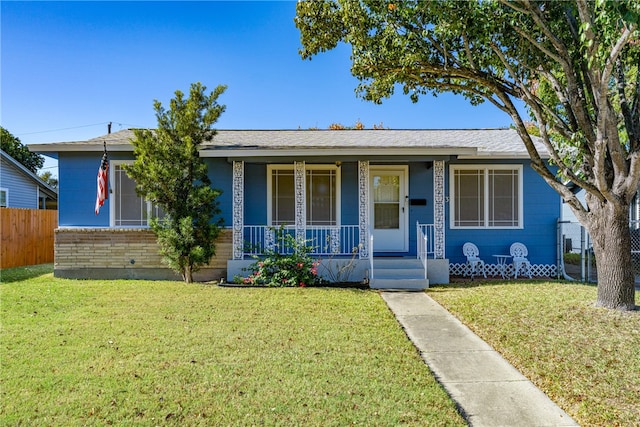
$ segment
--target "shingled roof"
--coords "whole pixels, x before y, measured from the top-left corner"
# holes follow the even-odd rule
[[[528,154],[517,132],[512,129],[463,129],[459,130],[219,130],[213,140],[201,145],[201,155],[205,157],[229,157],[284,156],[288,155],[325,156],[329,154],[355,155],[363,153],[389,156],[409,154],[439,156],[449,155],[461,158],[529,158]],[[134,135],[133,130],[127,129],[84,141],[58,142],[43,144],[33,144],[29,146],[32,151],[47,153],[83,151],[101,151],[105,142],[110,151],[132,151],[130,140]],[[545,158],[547,151],[539,139],[533,138],[540,153]]]

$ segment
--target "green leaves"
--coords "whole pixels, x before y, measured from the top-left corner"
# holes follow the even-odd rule
[[[274,235],[275,246],[271,248],[265,248],[263,257],[255,257],[258,259],[248,267],[249,275],[245,277],[234,277],[236,282],[245,284],[272,287],[305,287],[319,284],[322,280],[318,275],[318,269],[319,261],[314,261],[309,254],[313,251],[314,247],[310,246],[308,241],[299,241],[283,227],[269,229]]]
[[[211,94],[206,94],[206,87],[199,83],[193,83],[187,99],[181,91],[175,91],[175,96],[169,103],[170,107],[167,111],[158,100],[153,103],[159,127],[155,130],[140,129],[134,131],[135,137],[133,141],[135,162],[125,168],[129,176],[136,181],[136,189],[139,194],[155,205],[159,206],[166,215],[165,219],[152,221],[151,226],[158,238],[164,260],[171,268],[181,273],[187,282],[191,281],[191,273],[208,262],[215,253],[214,241],[219,232],[219,221],[212,220],[219,212],[217,198],[222,192],[211,187],[206,165],[199,155],[200,144],[213,138],[216,132],[212,127],[226,107],[217,103],[217,99],[225,90],[227,86],[218,86]]]
[[[385,2],[362,0],[302,1],[297,4],[296,24],[301,34],[303,59],[330,49],[342,41],[352,47],[352,73],[361,81],[355,89],[358,96],[379,104],[400,88],[416,103],[422,95],[448,92],[464,95],[473,106],[487,100],[511,116],[530,152],[537,153],[537,148],[526,133],[523,116],[516,106],[516,101],[524,102],[537,126],[548,131],[541,134],[551,152],[551,157],[564,177],[584,176],[583,165],[592,165],[596,144],[606,151],[611,149],[600,135],[616,135],[622,146],[640,148],[640,80],[638,76],[640,3],[632,0],[587,2],[575,1],[554,2],[502,1],[401,1]],[[533,155],[534,166],[553,182],[553,174],[543,160],[544,155]],[[620,172],[632,175],[631,186],[637,185],[640,175],[640,162],[631,169],[617,167]],[[624,163],[631,153],[621,150],[618,162]],[[573,162],[575,148],[586,162]],[[575,180],[578,185],[593,190],[592,183]],[[580,134],[581,143],[567,145],[566,141],[575,141],[575,134]],[[559,181],[555,189],[567,196]]]
[[[306,58],[345,42],[352,47],[352,74],[361,81],[355,90],[358,96],[376,103],[381,102],[399,88],[415,102],[423,95],[447,92],[463,95],[473,106],[487,100],[510,116],[531,158],[531,165],[564,199],[593,235],[607,218],[605,204],[617,212],[627,212],[640,184],[640,3],[636,0],[575,0],[553,1],[501,0],[414,0],[382,2],[374,0],[299,1],[296,20],[303,44],[302,57]],[[523,102],[540,133],[540,139],[532,138],[519,107]],[[589,193],[584,204],[568,186],[569,181]],[[620,259],[631,248],[620,246]],[[627,289],[634,284],[625,282],[615,289]],[[619,265],[619,271],[629,271],[628,265]]]
[[[299,52],[303,59],[310,59],[313,55],[335,48],[337,44],[346,34],[341,11],[337,3],[327,1],[317,2],[311,2],[298,2],[296,5],[297,14],[294,20],[297,28],[301,30],[301,41],[303,45]]]
[[[44,163],[44,157],[39,154],[31,152],[26,145],[22,144],[19,138],[16,137],[3,127],[0,127],[0,148],[32,172],[36,173],[38,169],[42,167]]]

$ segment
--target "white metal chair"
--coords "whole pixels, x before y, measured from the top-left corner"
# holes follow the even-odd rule
[[[466,266],[466,275],[470,275],[473,280],[475,274],[480,274],[481,271],[485,279],[486,277],[485,264],[483,260],[479,258],[479,251],[476,245],[470,242],[466,242],[463,246],[463,254],[467,257]]]
[[[513,258],[514,276],[516,279],[521,269],[523,274],[527,274],[530,279],[531,277],[531,264],[527,258],[528,254],[528,251],[525,245],[519,242],[516,242],[511,245],[510,250],[510,254]]]

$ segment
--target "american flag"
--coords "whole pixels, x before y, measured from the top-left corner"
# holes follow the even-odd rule
[[[108,198],[108,175],[109,165],[107,153],[106,148],[106,142],[105,144],[104,153],[102,158],[97,177],[97,196],[95,208],[95,214],[98,215],[100,207],[104,205],[104,201]]]

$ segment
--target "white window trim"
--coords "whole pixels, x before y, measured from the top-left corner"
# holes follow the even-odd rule
[[[498,165],[490,164],[466,164],[462,165],[450,165],[449,171],[450,181],[449,191],[450,193],[450,216],[449,221],[450,229],[485,229],[489,230],[506,229],[524,229],[524,222],[523,201],[524,197],[523,188],[523,166],[515,164],[502,164]],[[488,226],[489,216],[489,201],[488,199],[489,189],[488,170],[518,170],[518,226]],[[455,226],[455,219],[456,208],[455,201],[455,172],[462,170],[480,170],[484,170],[485,175],[484,184],[485,196],[484,210],[485,226]]]
[[[115,182],[115,172],[116,166],[133,164],[134,160],[111,160],[109,170],[109,198],[112,199],[109,204],[110,227],[115,228],[150,228],[149,224],[145,225],[115,225],[116,217],[116,204],[112,198],[117,194]],[[151,202],[146,201],[147,209],[147,217],[151,218],[153,206]]]
[[[305,225],[305,227],[341,227],[341,168],[335,165],[327,164],[305,164],[305,185],[306,183],[306,170],[332,170],[336,172],[336,225],[319,226],[309,225]],[[272,204],[273,170],[294,170],[294,164],[269,164],[267,168],[267,224],[271,227],[273,223]],[[296,224],[291,224],[292,228]],[[306,207],[306,199],[305,201],[305,209]]]
[[[0,192],[4,192],[5,194],[5,206],[2,207],[9,207],[9,189],[5,187],[0,187]]]

